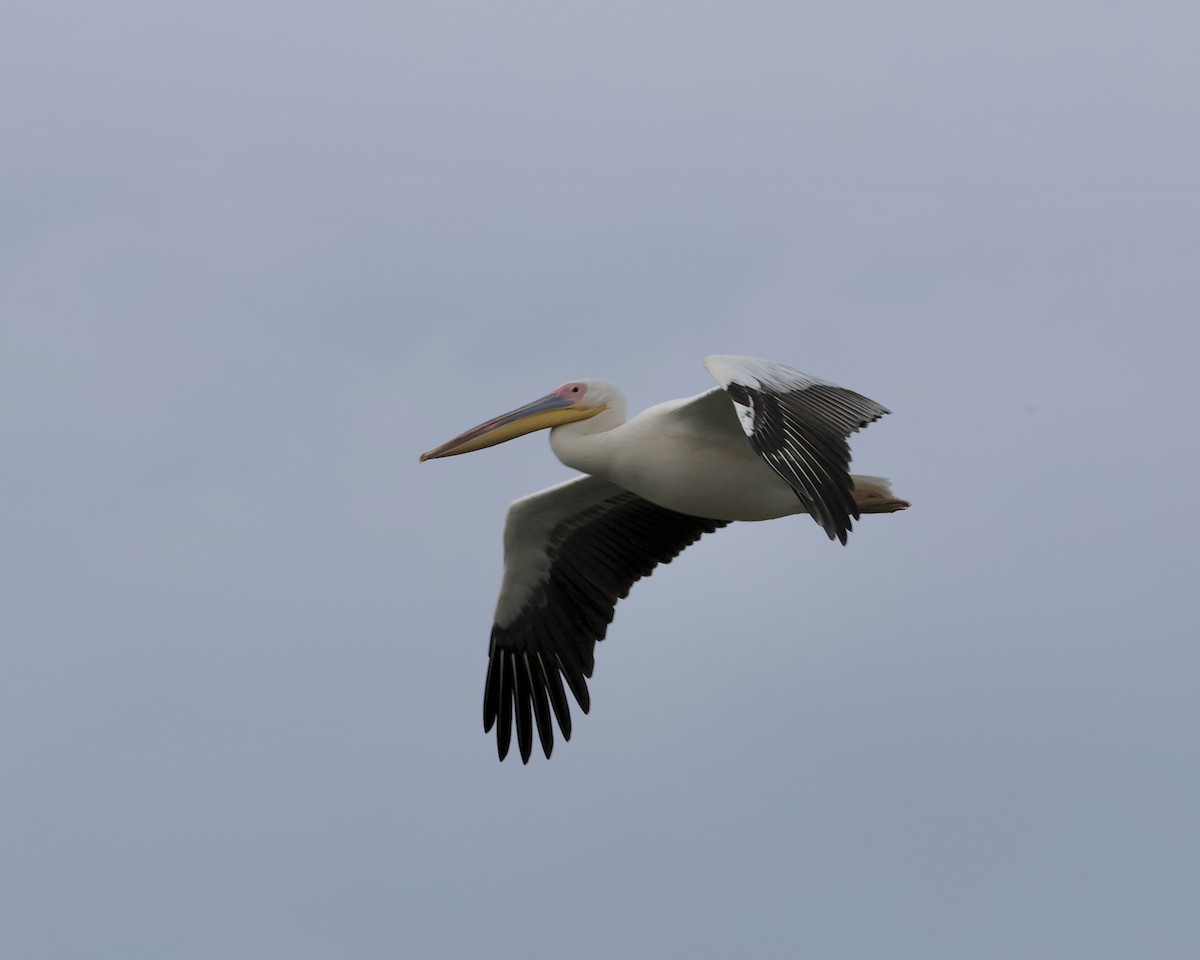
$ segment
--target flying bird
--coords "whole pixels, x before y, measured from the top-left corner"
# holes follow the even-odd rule
[[[570,739],[572,723],[564,682],[583,712],[589,712],[595,643],[604,638],[616,604],[635,582],[700,538],[734,521],[759,521],[807,512],[831,538],[845,544],[852,524],[863,513],[891,513],[908,507],[882,478],[850,475],[848,437],[890,411],[867,397],[774,362],[751,357],[713,355],[704,364],[720,386],[693,397],[658,404],[627,421],[625,399],[612,383],[591,379],[567,382],[543,397],[486,422],[421,455],[421,461],[467,453],[548,427],[552,450],[562,463],[586,474],[515,501],[508,511],[504,536],[504,572],[491,635],[483,708],[485,733],[495,727],[500,760],[509,752],[514,723],[522,762],[529,762],[535,728],[547,759],[554,745],[554,719],[565,741]]]

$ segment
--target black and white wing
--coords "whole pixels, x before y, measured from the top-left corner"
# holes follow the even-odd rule
[[[571,718],[563,681],[585,714],[591,705],[586,681],[593,672],[595,643],[603,639],[617,603],[639,578],[650,575],[657,564],[668,562],[702,535],[725,525],[722,521],[699,518],[659,507],[616,485],[586,475],[519,500],[510,507],[506,523],[504,575],[491,638],[483,710],[485,732],[496,726],[498,754],[503,761],[509,749],[514,719],[521,759],[528,763],[535,724],[545,756],[550,757],[554,741],[553,714],[565,740],[571,737]]]
[[[790,487],[830,538],[846,542],[853,520],[860,516],[852,493],[853,483],[849,472],[850,454],[847,437],[890,411],[865,396],[808,375],[784,365],[757,358],[737,356],[709,356],[704,364],[734,403],[738,420],[752,447]]]

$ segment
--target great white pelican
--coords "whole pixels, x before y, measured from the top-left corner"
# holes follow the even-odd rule
[[[869,398],[777,363],[751,357],[713,355],[704,364],[720,386],[693,397],[658,404],[627,421],[625,399],[612,383],[591,379],[568,382],[541,398],[486,422],[421,455],[421,461],[471,452],[549,427],[552,450],[562,463],[586,474],[513,502],[508,512],[504,536],[504,572],[491,635],[483,708],[484,732],[495,726],[500,760],[508,754],[514,722],[522,761],[529,762],[535,726],[546,758],[552,754],[555,718],[564,739],[571,738],[571,717],[563,681],[584,713],[589,711],[595,643],[604,638],[618,600],[638,581],[702,536],[735,521],[758,521],[807,512],[831,538],[845,543],[852,524],[863,513],[891,513],[910,505],[894,497],[886,479],[849,474],[849,436],[890,411]]]

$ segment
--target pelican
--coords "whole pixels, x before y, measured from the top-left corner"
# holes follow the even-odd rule
[[[874,400],[781,364],[753,357],[713,355],[704,364],[719,386],[693,397],[658,404],[627,421],[625,400],[614,384],[594,379],[570,381],[539,399],[490,420],[421,455],[420,461],[468,453],[548,427],[552,450],[562,463],[585,474],[513,502],[508,511],[504,535],[504,572],[491,635],[483,707],[484,732],[495,726],[500,761],[509,751],[514,721],[522,762],[529,763],[535,726],[546,758],[555,744],[552,714],[565,741],[573,729],[563,681],[585,715],[589,710],[595,644],[604,638],[616,605],[635,582],[703,536],[735,521],[762,521],[807,512],[831,538],[843,544],[860,513],[891,513],[910,506],[893,496],[887,479],[850,475],[848,436],[889,412]]]

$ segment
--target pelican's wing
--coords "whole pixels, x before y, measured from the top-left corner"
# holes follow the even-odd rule
[[[849,435],[889,412],[885,407],[862,395],[808,375],[784,365],[751,357],[710,355],[704,364],[733,402],[741,426],[753,448],[790,487],[830,538],[846,542],[852,519],[860,515],[851,491]]]
[[[570,739],[571,721],[563,680],[585,714],[590,704],[586,679],[592,675],[594,644],[604,638],[616,604],[639,578],[650,575],[657,564],[668,562],[701,536],[726,524],[661,508],[614,484],[586,475],[519,500],[510,507],[506,523],[504,575],[491,638],[483,710],[485,732],[496,725],[499,757],[503,760],[509,748],[514,715],[521,760],[529,762],[535,722],[545,756],[551,755],[554,737],[551,710],[565,739]]]

